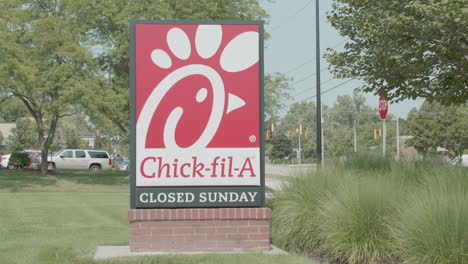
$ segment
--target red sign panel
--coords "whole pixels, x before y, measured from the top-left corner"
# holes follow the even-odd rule
[[[379,113],[381,120],[385,120],[388,112],[388,103],[386,99],[385,94],[381,94],[379,101]]]
[[[136,187],[213,186],[260,186],[261,182],[260,91],[259,38],[260,28],[259,24],[140,24],[136,23],[134,27],[135,47],[135,150],[135,167]]]

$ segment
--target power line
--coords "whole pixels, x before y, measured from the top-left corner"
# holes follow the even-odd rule
[[[316,74],[317,73],[313,73],[308,75],[307,75],[303,78],[299,80],[294,82],[295,83],[290,84],[290,86],[292,86],[299,83],[304,81],[310,78],[315,76]]]
[[[308,87],[307,89],[292,96],[295,97],[297,96],[305,93],[311,91],[310,87],[309,89]],[[335,79],[333,76],[332,78],[331,78],[326,81],[321,83],[321,85],[322,85],[331,81]]]
[[[337,44],[330,48],[333,49],[339,46],[347,41],[346,39]]]
[[[353,80],[354,79],[349,79],[351,80],[348,80],[331,88],[328,89],[320,93],[321,95],[325,93],[335,89]],[[314,95],[305,99],[303,100],[308,100],[316,97],[318,95]]]
[[[325,93],[335,89],[345,84],[351,82],[349,81],[353,81],[353,79],[350,79],[346,81],[328,89],[320,93],[321,95]],[[294,105],[294,104],[309,100],[318,96],[316,95],[318,94],[311,96],[301,100],[285,106],[281,108],[279,109],[281,109]]]
[[[292,85],[296,84],[316,75],[316,73],[314,73],[309,75],[308,75],[304,78],[300,80],[289,85],[290,86],[294,86]],[[297,94],[292,97],[294,97],[300,94],[302,94],[308,91],[309,91],[310,88],[308,88],[304,91],[300,92]],[[329,83],[328,82],[334,79],[334,77],[331,78],[326,81],[322,83],[321,81],[321,84]],[[321,72],[322,72],[328,69],[325,68],[320,71]]]
[[[288,74],[296,70],[309,63],[315,60],[315,57],[312,58],[301,64],[291,69],[284,74]]]
[[[316,72],[305,76],[304,78],[292,83],[292,84],[289,85],[292,86],[303,81],[315,76],[316,74]],[[325,68],[320,71],[321,72],[325,71],[328,69],[326,68]]]
[[[291,21],[298,15],[308,7],[313,1],[314,0],[310,0],[310,1],[306,3],[303,7],[299,9],[292,15],[287,18],[286,22],[282,24],[271,29],[271,33],[272,32],[278,29],[287,24]]]
[[[309,63],[315,60],[316,59],[315,56],[298,65],[292,68],[285,73],[286,74],[288,74],[295,71],[296,70]],[[340,42],[332,47],[330,48],[333,49],[341,45],[347,41],[348,40],[344,40]]]

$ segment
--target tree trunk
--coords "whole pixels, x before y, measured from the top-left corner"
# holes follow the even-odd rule
[[[36,119],[38,129],[39,145],[40,143],[41,153],[41,173],[42,175],[46,175],[47,173],[47,157],[48,155],[46,147],[45,149],[44,134],[44,129],[42,117]],[[45,171],[44,169],[44,162],[45,164]]]
[[[48,151],[50,146],[53,142],[54,137],[57,124],[59,118],[57,113],[54,113],[51,119],[50,127],[49,128],[49,132],[46,139],[44,141],[44,125],[43,127],[42,122],[41,120],[41,125],[42,129],[39,133],[40,137],[41,149],[41,174],[43,175],[47,175],[48,167]]]
[[[55,112],[52,116],[48,134],[46,139],[44,139],[45,132],[42,109],[35,102],[31,102],[28,98],[19,94],[15,94],[25,105],[35,120],[38,130],[38,135],[41,151],[41,175],[47,175],[48,165],[48,150],[53,141],[58,120],[60,118],[59,113]]]
[[[458,156],[457,165],[461,165],[462,164],[462,160],[463,152],[465,151],[457,151],[456,150],[455,155],[457,158]]]

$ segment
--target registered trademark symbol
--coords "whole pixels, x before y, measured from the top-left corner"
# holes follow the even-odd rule
[[[251,142],[255,142],[257,138],[256,137],[255,135],[251,135],[249,138],[250,143]]]

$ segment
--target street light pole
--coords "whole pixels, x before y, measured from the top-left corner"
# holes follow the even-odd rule
[[[317,166],[321,165],[323,161],[322,142],[322,117],[321,100],[320,77],[320,43],[319,20],[319,0],[316,0],[316,90],[317,100],[316,98],[317,106],[316,104],[317,112],[316,122],[317,124],[317,131],[316,135],[317,141]]]

